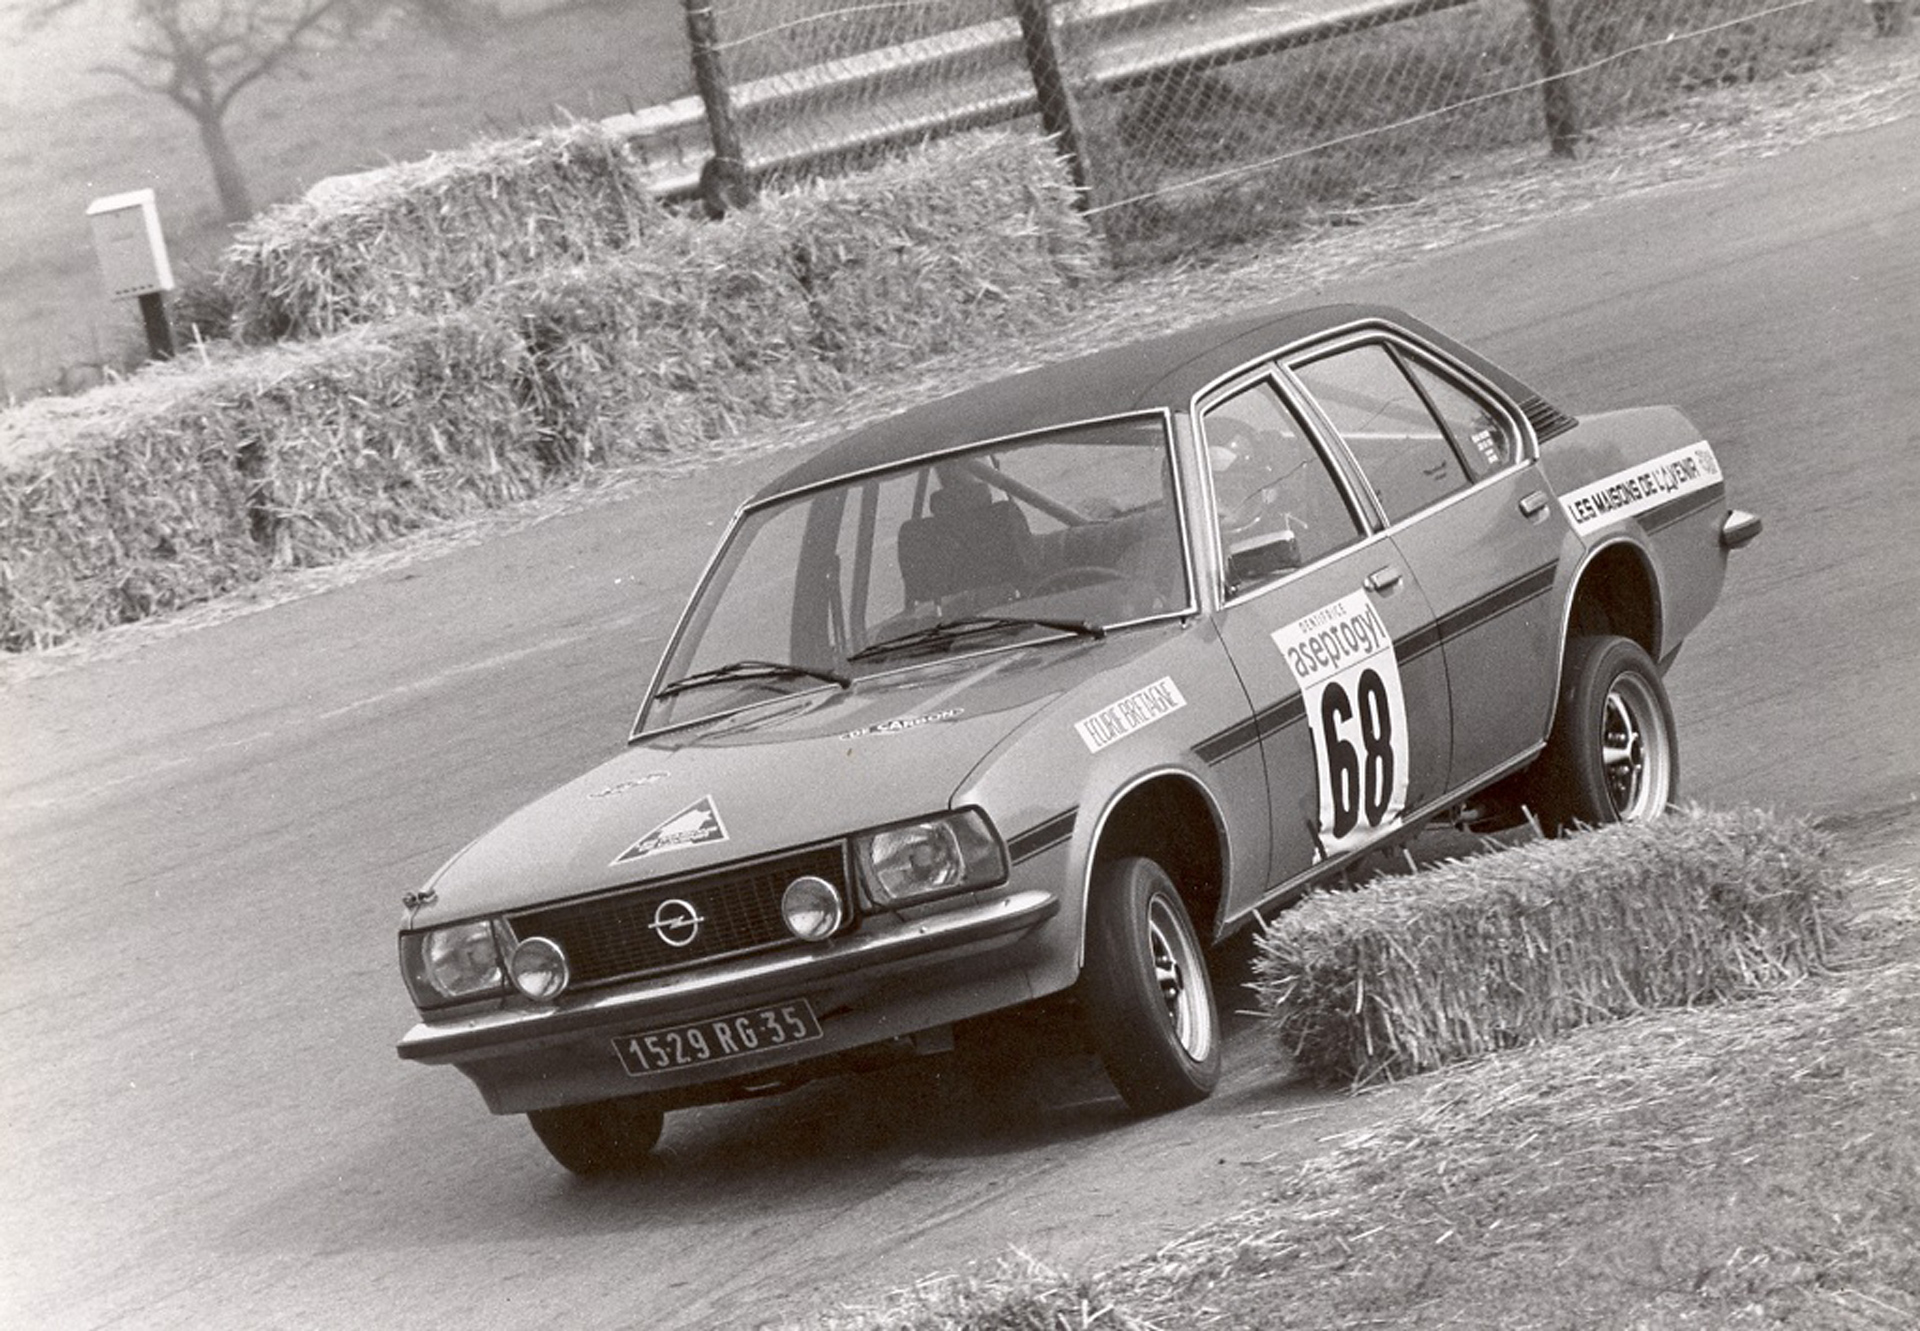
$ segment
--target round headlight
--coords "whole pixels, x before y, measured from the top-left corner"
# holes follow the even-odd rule
[[[565,990],[570,979],[570,967],[564,952],[558,944],[541,936],[521,941],[508,960],[508,971],[513,984],[526,997],[538,1002],[552,1002]]]
[[[789,930],[798,938],[809,941],[819,941],[832,935],[840,926],[844,917],[840,896],[832,884],[817,876],[807,875],[795,879],[786,888],[781,902],[782,915]]]

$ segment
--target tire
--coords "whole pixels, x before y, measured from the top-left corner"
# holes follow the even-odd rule
[[[533,1111],[526,1115],[535,1134],[555,1160],[577,1176],[590,1177],[639,1169],[646,1163],[663,1129],[664,1111],[648,1097],[631,1097],[586,1104]]]
[[[1221,1068],[1221,1026],[1204,955],[1186,909],[1167,873],[1153,859],[1123,858],[1099,868],[1088,905],[1085,965],[1078,991],[1092,1040],[1109,1077],[1131,1110],[1143,1115],[1165,1112],[1205,1099],[1217,1085]]]
[[[1529,785],[1544,830],[1553,836],[1578,826],[1650,820],[1674,805],[1678,788],[1678,739],[1671,706],[1655,663],[1637,643],[1617,636],[1580,636],[1569,641],[1562,678],[1562,692],[1552,733]]]

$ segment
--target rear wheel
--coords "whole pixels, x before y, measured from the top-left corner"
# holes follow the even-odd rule
[[[1559,709],[1547,748],[1534,768],[1533,797],[1545,829],[1553,835],[1572,827],[1655,818],[1675,803],[1678,785],[1677,734],[1671,706],[1655,663],[1635,641],[1613,636],[1581,636],[1568,642]]]
[[[527,1115],[531,1128],[554,1159],[574,1174],[589,1177],[641,1168],[661,1136],[665,1113],[654,1100],[644,1097],[631,1097],[587,1104],[532,1111]]]
[[[1096,875],[1088,907],[1086,964],[1080,982],[1080,994],[1094,1044],[1111,1079],[1130,1108],[1141,1115],[1163,1112],[1203,1100],[1218,1083],[1221,1066],[1221,1028],[1205,958],[1185,906],[1164,869],[1152,859],[1132,857],[1105,864]]]

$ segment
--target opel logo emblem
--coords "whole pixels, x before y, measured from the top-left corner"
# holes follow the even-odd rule
[[[659,903],[649,927],[667,946],[684,949],[695,941],[703,920],[693,905],[681,899],[670,899]]]

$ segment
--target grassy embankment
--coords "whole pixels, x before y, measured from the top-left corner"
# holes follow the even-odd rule
[[[1279,1002],[1275,1056],[1313,1030],[1308,1064],[1367,1076],[1419,1049],[1500,1047],[1412,1083],[1426,1088],[1409,1110],[1274,1181],[1264,1202],[1106,1272],[1069,1274],[1020,1258],[965,1276],[931,1277],[878,1307],[850,1308],[807,1325],[834,1331],[1077,1331],[1081,1328],[1740,1327],[1896,1328],[1920,1324],[1920,1138],[1911,1121],[1920,1092],[1920,842],[1911,806],[1883,828],[1867,866],[1845,871],[1828,837],[1760,815],[1686,815],[1655,829],[1618,829],[1477,859],[1332,898],[1278,922],[1262,963],[1269,999]],[[1531,1042],[1568,1022],[1592,1021],[1553,1041]]]

